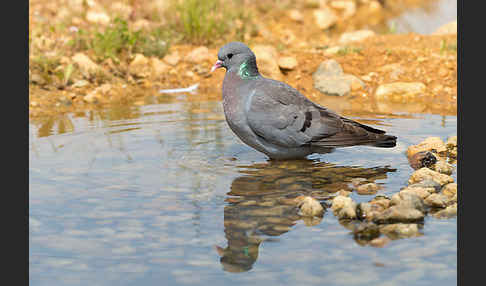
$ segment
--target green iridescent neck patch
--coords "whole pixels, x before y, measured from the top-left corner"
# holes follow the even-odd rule
[[[250,70],[248,66],[248,62],[246,61],[240,65],[238,73],[241,79],[249,79],[257,77],[258,74],[251,71]]]

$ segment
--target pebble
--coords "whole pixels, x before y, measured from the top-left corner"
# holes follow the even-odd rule
[[[295,199],[298,201],[300,201],[298,205],[302,216],[322,216],[324,212],[324,209],[320,203],[320,202],[313,198],[309,196],[302,196]]]
[[[185,60],[190,63],[201,63],[205,61],[209,61],[214,58],[214,56],[210,54],[208,48],[204,46],[203,46],[196,48],[193,50],[187,55],[186,54]]]
[[[106,13],[102,12],[92,11],[88,11],[86,14],[86,19],[87,21],[95,24],[108,25],[110,22],[110,18]]]
[[[417,224],[410,224],[398,223],[396,224],[391,224],[385,225],[380,227],[380,232],[384,234],[391,239],[399,239],[404,238],[415,237],[421,235],[419,232],[419,229]]]
[[[446,144],[442,141],[440,137],[429,137],[416,145],[412,145],[408,147],[407,152],[407,156],[409,157],[419,152],[428,151],[434,151],[438,153],[440,155],[445,155],[447,151],[447,149]]]
[[[325,30],[329,28],[335,24],[337,22],[338,18],[334,11],[327,7],[323,7],[325,8],[318,9],[313,11],[313,12],[315,23],[319,29]]]
[[[338,62],[333,59],[322,61],[317,70],[313,74],[314,88],[318,89],[322,93],[328,95],[341,96],[345,96],[350,94],[353,85],[358,86],[365,87],[365,84],[358,78],[352,75],[344,74],[342,69]]]
[[[164,56],[163,61],[164,61],[168,64],[172,66],[174,66],[178,64],[180,60],[180,57],[178,52],[176,51],[173,52]]]
[[[130,63],[129,66],[129,70],[132,75],[142,78],[144,77],[148,77],[150,74],[150,69],[149,62],[151,61],[142,54],[136,54],[134,58]]]
[[[386,102],[407,103],[414,99],[418,94],[422,94],[426,91],[426,87],[423,83],[417,82],[396,82],[394,83],[389,83],[378,86],[375,93],[375,97],[377,101]]]
[[[439,173],[440,172],[434,171],[424,167],[420,169],[415,171],[410,177],[408,181],[409,184],[413,184],[428,179],[432,180],[440,184],[441,186],[450,183],[454,182],[453,178],[451,176]]]
[[[356,204],[350,197],[341,196],[337,196],[332,200],[332,204],[331,208],[335,216],[339,218],[346,218],[353,219],[357,217],[356,212],[357,205]]]
[[[427,197],[424,201],[425,204],[431,207],[441,208],[445,208],[446,207],[449,200],[448,197],[442,194],[431,194],[431,195]]]
[[[152,57],[150,61],[154,77],[158,78],[167,73],[170,68],[170,66],[165,63],[157,58],[156,57]]]
[[[76,53],[72,58],[73,62],[77,65],[79,69],[85,76],[89,76],[95,74],[100,71],[101,71],[101,68],[89,58],[89,57],[82,53]]]
[[[454,169],[453,165],[449,164],[446,160],[442,159],[439,159],[431,168],[431,169],[440,173],[450,175],[452,174]]]
[[[272,46],[268,45],[255,45],[252,49],[255,55],[258,60],[258,66],[260,73],[267,77],[274,79],[281,80],[282,78],[282,74],[278,65],[277,58],[278,60],[278,53],[276,49]]]
[[[426,167],[430,168],[431,167],[437,162],[437,158],[432,152],[428,151],[422,151],[416,153],[411,156],[408,157],[409,162],[411,167],[416,170],[422,168],[422,167]]]
[[[304,17],[300,11],[296,9],[293,9],[289,11],[289,18],[294,21],[299,22],[303,22],[304,18]]]
[[[457,183],[451,183],[447,184],[442,188],[441,193],[446,196],[450,198],[455,197],[453,196],[457,195]]]
[[[436,30],[433,34],[437,35],[452,34],[457,34],[457,20],[456,20],[454,21],[453,21],[443,25]]]
[[[364,240],[368,240],[368,241],[376,238],[380,236],[380,231],[379,226],[374,223],[370,222],[363,222],[358,225],[353,231],[354,237],[355,239]]]
[[[357,193],[361,195],[371,195],[376,193],[380,188],[376,183],[367,183],[365,184],[359,185],[356,189]]]
[[[400,192],[393,195],[391,199],[390,204],[392,206],[398,206],[402,208],[406,208],[415,209],[421,212],[425,212],[426,209],[422,199],[417,195],[413,193],[400,191]]]
[[[296,59],[293,57],[282,57],[278,59],[278,64],[281,70],[291,70],[295,69],[296,66],[297,68],[298,63]]]
[[[347,44],[355,42],[359,42],[371,37],[375,36],[375,32],[374,32],[370,30],[359,30],[357,31],[342,33],[339,39],[339,43],[343,44]]]
[[[356,12],[356,3],[353,1],[339,0],[335,0],[330,3],[330,7],[343,11],[341,16],[343,19],[347,19],[353,16]]]
[[[395,205],[387,209],[375,217],[374,216],[373,222],[381,224],[384,223],[409,222],[413,222],[423,220],[425,215],[420,211],[414,208],[408,208],[401,205]]]
[[[437,218],[451,218],[456,216],[457,214],[457,203],[455,203],[449,206],[444,209],[437,212],[433,213],[433,216]]]

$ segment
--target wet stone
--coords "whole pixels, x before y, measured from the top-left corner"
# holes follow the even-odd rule
[[[445,159],[439,159],[431,168],[431,169],[443,174],[451,175],[452,174],[454,169],[453,165],[449,164]]]
[[[439,211],[432,213],[432,216],[436,218],[451,218],[457,216],[457,203],[455,203]]]
[[[426,179],[417,183],[411,184],[407,187],[412,188],[416,188],[420,187],[421,188],[425,188],[428,192],[433,193],[438,192],[440,191],[442,186],[437,182],[430,179]]]
[[[433,188],[413,187],[406,187],[399,192],[402,194],[406,193],[411,194],[417,196],[423,200],[423,199],[427,198],[430,194],[434,192],[436,190]]]
[[[409,208],[418,210],[421,212],[425,212],[426,209],[422,199],[418,196],[414,194],[406,192],[400,192],[398,193],[393,195],[391,199],[390,205],[393,206],[398,206],[404,208]]]
[[[441,193],[450,198],[455,197],[453,196],[457,195],[457,183],[449,183],[442,188]]]
[[[386,223],[407,222],[411,222],[422,221],[424,218],[424,214],[420,211],[414,208],[403,206],[405,205],[394,205],[387,209],[382,213],[376,216],[373,220],[373,222],[381,224]]]
[[[440,185],[444,185],[448,183],[452,183],[454,181],[452,177],[448,175],[442,174],[436,171],[431,170],[427,168],[422,168],[412,173],[408,181],[409,184],[413,184],[416,183],[429,179],[434,181],[440,184]]]
[[[437,162],[437,158],[432,152],[428,151],[422,151],[416,153],[408,158],[410,164],[412,168],[416,170],[421,168],[424,167],[430,168],[431,167]]]
[[[357,193],[361,195],[371,195],[376,193],[380,188],[376,183],[367,183],[365,184],[359,185],[356,189]]]
[[[358,219],[359,218],[365,220],[371,221],[385,210],[385,207],[381,205],[374,203],[367,202],[363,202],[358,204],[356,211]]]
[[[446,145],[439,137],[428,137],[423,141],[416,145],[412,145],[408,147],[407,152],[407,156],[411,156],[419,152],[426,151],[434,151],[440,155],[445,155],[447,150]]]
[[[300,212],[302,216],[322,216],[324,212],[324,209],[320,203],[315,199],[309,196],[302,196],[295,199],[300,202],[299,203],[298,205],[300,209]]]
[[[414,100],[416,96],[425,92],[426,87],[423,83],[417,82],[397,82],[393,83],[389,83],[378,86],[375,93],[375,97],[378,102],[385,102],[406,103]]]
[[[380,226],[380,232],[384,234],[392,240],[405,238],[414,237],[422,235],[419,231],[418,224],[408,224],[398,223],[396,224],[390,224],[382,226]]]
[[[449,201],[448,197],[442,194],[433,194],[429,196],[424,200],[424,202],[425,204],[431,207],[439,208],[443,208],[446,207],[448,201]]]
[[[351,181],[352,184],[355,188],[362,184],[363,184],[368,181],[367,180],[366,178],[355,178],[351,179]]]
[[[332,200],[332,204],[331,208],[335,216],[339,218],[346,218],[353,219],[357,217],[356,213],[356,209],[357,205],[356,204],[351,198],[342,196],[337,196]]]

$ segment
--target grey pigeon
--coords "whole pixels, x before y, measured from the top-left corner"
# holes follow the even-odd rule
[[[282,82],[263,77],[258,71],[255,55],[248,46],[240,42],[232,42],[223,46],[218,53],[218,59],[211,71],[224,66],[226,70],[222,88],[223,106],[227,123],[235,134],[246,144],[265,154],[272,159],[296,159],[303,158],[312,153],[327,153],[338,147],[344,147],[358,145],[366,145],[378,147],[394,147],[396,143],[396,136],[385,135],[385,131],[379,130],[340,116],[331,110],[314,103],[290,86]]]

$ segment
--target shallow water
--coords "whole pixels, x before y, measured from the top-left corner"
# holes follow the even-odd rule
[[[325,203],[330,194],[341,189],[350,189],[351,178],[364,177],[383,186],[378,194],[392,195],[405,185],[412,171],[404,154],[406,147],[430,136],[438,136],[444,139],[457,133],[455,116],[407,114],[383,115],[374,118],[354,117],[399,137],[397,148],[389,149],[362,147],[343,148],[327,155],[312,155],[307,161],[268,162],[264,155],[242,144],[231,132],[223,118],[221,101],[187,102],[184,94],[160,95],[158,103],[144,106],[122,107],[36,120],[29,124],[29,187],[29,279],[31,285],[184,285],[190,284],[233,285],[275,285],[279,284],[306,285],[455,285],[457,276],[457,219],[437,219],[427,215],[419,237],[394,240],[383,248],[364,247],[328,209],[322,219],[307,220],[299,216],[296,209],[282,203],[282,199],[304,194],[313,196]],[[353,199],[359,202],[368,200],[375,196],[362,196],[352,193]]]

